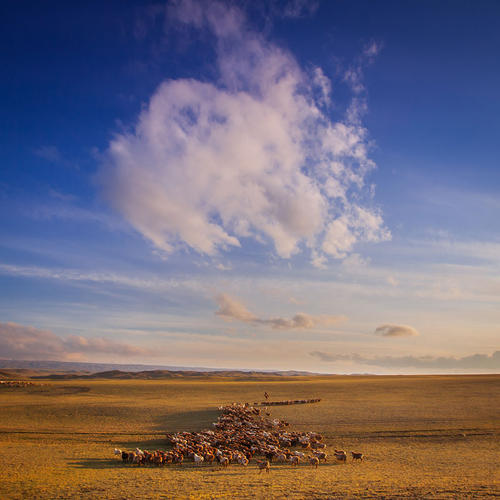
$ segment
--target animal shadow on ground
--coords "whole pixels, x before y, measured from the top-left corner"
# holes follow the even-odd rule
[[[161,438],[146,440],[141,440],[121,441],[114,447],[121,449],[125,451],[132,451],[138,448],[142,450],[146,450],[153,451],[158,449],[163,450],[169,449],[172,447],[167,442],[166,437],[159,437]],[[111,448],[111,452],[113,451]]]
[[[70,467],[77,468],[90,469],[99,470],[113,468],[122,467],[126,467],[130,464],[123,463],[119,460],[111,458],[89,458],[81,460],[68,459],[68,464]]]
[[[220,415],[220,412],[214,408],[215,409],[194,410],[174,413],[157,418],[155,422],[155,428],[166,433],[189,431],[187,432],[197,431],[205,429],[212,429],[214,423]]]
[[[236,470],[225,471],[214,465],[206,466],[208,465],[199,466],[190,462],[184,463],[181,465],[178,464],[159,467],[153,465],[139,466],[135,464],[124,462],[119,458],[89,458],[81,460],[68,459],[68,465],[73,468],[98,470],[123,468],[152,469],[165,470],[173,468],[181,470],[184,469],[188,469],[192,471],[205,472],[209,471],[214,472],[220,471],[225,473],[225,475],[235,475]]]
[[[90,387],[84,386],[44,386],[40,388],[36,387],[32,390],[30,392],[34,394],[38,394],[46,396],[58,396],[73,395],[78,394],[85,393],[90,391]]]

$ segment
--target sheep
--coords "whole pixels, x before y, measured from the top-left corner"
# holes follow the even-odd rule
[[[362,461],[363,459],[363,454],[361,453],[355,452],[351,452],[353,462],[354,460],[358,460]]]
[[[204,458],[203,457],[198,455],[195,453],[193,454],[193,458],[194,462],[198,465],[201,465],[204,460]]]
[[[338,452],[336,449],[334,454],[336,458],[339,461],[343,461],[345,464],[347,459],[347,454],[344,452]]]
[[[327,457],[328,455],[324,452],[313,452],[313,453],[320,461],[323,460],[326,462],[327,461]]]
[[[267,459],[266,461],[261,461],[257,462],[257,463],[259,470],[259,474],[265,469],[268,474],[270,471],[270,463]]]
[[[326,448],[326,444],[318,442],[311,442],[311,448],[316,449],[322,449]]]
[[[300,458],[297,456],[291,456],[289,459],[289,460],[293,467],[294,466],[298,466],[300,461]]]
[[[120,455],[120,456],[122,455],[122,451],[120,449],[116,449],[115,447],[114,451],[114,455],[118,455],[116,456]]]
[[[308,458],[311,465],[317,469],[319,464],[319,459],[317,457],[313,457],[309,455]]]

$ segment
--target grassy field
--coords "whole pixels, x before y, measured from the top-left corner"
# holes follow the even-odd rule
[[[141,499],[152,498],[456,498],[499,497],[499,432],[500,376],[354,377],[337,376],[251,381],[218,379],[143,381],[139,380],[41,381],[46,385],[0,389],[0,499],[57,498]],[[234,464],[226,470],[207,465],[196,467],[190,463],[159,468],[125,465],[113,456],[113,448],[165,448],[165,432],[208,429],[218,416],[217,405],[237,401],[261,401],[266,390],[273,400],[322,397],[321,404],[272,407],[272,416],[287,419],[293,429],[320,431],[329,447],[363,452],[367,458],[361,463],[338,464],[331,459],[316,470],[302,463],[297,470],[288,465],[273,465],[270,474],[259,474],[254,462],[246,468]]]

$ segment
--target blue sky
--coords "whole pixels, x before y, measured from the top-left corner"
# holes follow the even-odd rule
[[[414,373],[498,370],[500,307],[500,123],[499,7],[497,2],[204,2],[190,1],[166,2],[49,3],[24,2],[2,6],[2,80],[0,207],[0,311],[1,357],[23,359],[69,359],[239,368],[300,369],[328,372]]]

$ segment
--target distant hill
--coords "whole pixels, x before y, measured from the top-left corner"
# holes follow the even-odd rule
[[[160,379],[208,377],[223,377],[246,378],[251,379],[256,378],[261,379],[267,377],[289,377],[315,375],[313,373],[301,371],[243,370],[235,370],[208,368],[167,366],[131,365],[92,363],[82,363],[51,361],[5,360],[0,360],[0,378],[26,378],[41,379],[41,378],[58,380],[73,379]]]
[[[158,370],[164,370],[183,371],[187,370],[204,371],[217,371],[222,370],[216,368],[194,367],[173,366],[159,365],[129,364],[97,363],[75,362],[51,361],[15,360],[10,360],[0,359],[0,369],[18,369],[41,370],[83,372],[87,372],[91,373],[118,370],[135,372],[135,371]]]
[[[314,375],[309,373],[287,372],[268,372],[246,371],[200,371],[184,370],[180,371],[158,370],[135,372],[131,372],[116,370],[100,372],[90,374],[74,373],[38,374],[29,376],[33,379],[72,380],[77,379],[81,380],[100,379],[123,380],[148,380],[171,379],[202,378],[233,378],[250,380],[255,379],[261,380],[266,379],[284,378],[308,375]]]

